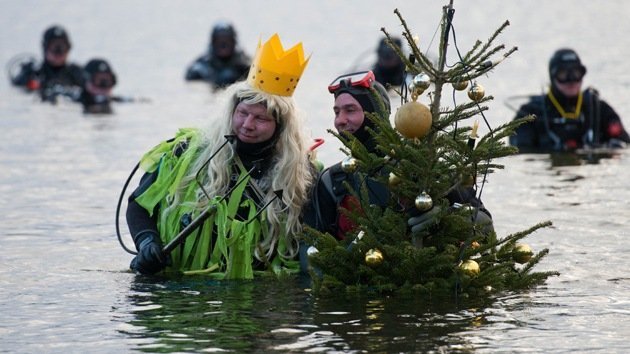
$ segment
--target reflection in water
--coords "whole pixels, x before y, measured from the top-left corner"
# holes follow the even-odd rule
[[[606,159],[618,158],[620,152],[612,149],[603,149],[599,150],[581,150],[574,152],[556,152],[550,154],[551,167],[576,166],[587,164],[599,164],[601,160]]]
[[[131,286],[128,297],[134,317],[124,332],[139,350],[147,352],[198,351],[267,352],[310,352],[397,352],[426,351],[471,352],[474,347],[465,333],[486,323],[484,306],[480,304],[457,304],[451,299],[402,298],[398,297],[374,298],[351,294],[319,298],[310,293],[308,280],[299,281],[289,280],[275,281],[263,280],[219,282],[201,278],[157,279],[137,276]]]
[[[282,282],[244,281],[217,282],[202,278],[189,277],[180,279],[165,279],[157,283],[154,278],[137,277],[132,284],[129,299],[136,307],[134,319],[129,323],[139,330],[128,334],[133,337],[153,340],[148,344],[140,344],[139,349],[146,351],[214,351],[257,352],[266,351],[270,344],[271,333],[269,326],[279,320],[300,322],[304,312],[295,310],[294,301],[307,296],[302,289],[294,288],[295,292],[281,291],[282,295],[277,294],[279,290],[291,289]]]

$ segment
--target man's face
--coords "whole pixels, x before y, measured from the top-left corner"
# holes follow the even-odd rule
[[[241,102],[235,108],[232,119],[232,129],[240,141],[247,143],[259,143],[267,141],[273,136],[277,124],[274,118],[267,113],[267,108],[262,104],[255,104],[251,105]]]
[[[61,66],[65,65],[68,55],[70,49],[66,41],[60,38],[55,38],[49,42],[47,47],[45,51],[45,57],[47,62],[51,65],[55,67]]]
[[[335,100],[333,109],[335,114],[334,125],[338,132],[347,132],[352,134],[358,130],[363,124],[365,117],[364,112],[360,104],[353,96],[348,93],[341,93]]]

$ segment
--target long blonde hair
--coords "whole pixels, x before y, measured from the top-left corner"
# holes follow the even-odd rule
[[[286,248],[280,255],[287,258],[293,258],[298,252],[297,234],[303,229],[300,220],[301,211],[309,196],[309,190],[313,180],[312,168],[307,157],[308,141],[292,97],[271,95],[254,89],[244,82],[239,82],[229,87],[225,93],[228,100],[225,111],[219,116],[211,120],[211,124],[204,130],[200,139],[200,152],[195,158],[182,181],[172,205],[178,204],[190,183],[195,183],[197,173],[226,140],[225,136],[233,134],[232,127],[232,118],[235,107],[241,102],[248,104],[263,103],[267,108],[267,113],[277,119],[277,129],[282,129],[274,148],[271,166],[257,182],[265,194],[265,200],[272,200],[275,190],[283,190],[282,202],[276,201],[266,209],[266,216],[270,227],[268,237],[262,239],[255,253],[259,260],[270,259],[276,249],[280,237],[286,237],[285,242]],[[200,174],[204,188],[210,197],[223,195],[229,190],[232,160],[235,154],[235,146],[228,144],[217,153]],[[207,207],[208,200],[200,189],[197,194],[197,207],[201,209]],[[258,253],[259,248],[264,251],[264,256]]]

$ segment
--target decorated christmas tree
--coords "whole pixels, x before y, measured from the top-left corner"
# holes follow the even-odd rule
[[[548,248],[535,252],[521,240],[538,229],[549,226],[552,222],[542,222],[526,230],[500,238],[487,224],[475,222],[479,207],[471,205],[454,205],[447,200],[446,195],[457,188],[473,190],[479,198],[487,178],[494,170],[504,168],[494,160],[516,153],[516,148],[506,145],[505,138],[514,133],[516,127],[532,118],[528,117],[496,127],[491,126],[484,114],[489,108],[483,104],[493,99],[476,79],[484,77],[504,59],[516,51],[494,43],[498,36],[510,24],[505,21],[486,42],[477,41],[467,53],[461,53],[455,44],[458,60],[453,65],[446,65],[454,11],[452,2],[443,8],[438,58],[436,64],[420,51],[417,40],[400,13],[395,10],[404,30],[403,35],[412,52],[408,57],[391,39],[390,34],[383,28],[390,45],[405,62],[409,80],[398,91],[402,104],[395,114],[394,127],[373,113],[368,115],[378,129],[370,130],[377,144],[376,152],[370,151],[352,136],[331,131],[344,145],[343,151],[349,156],[341,163],[344,171],[358,173],[364,181],[370,179],[388,186],[390,197],[386,208],[370,204],[365,184],[351,191],[361,206],[352,210],[341,210],[358,226],[351,236],[340,239],[307,227],[305,239],[311,246],[308,253],[315,290],[321,292],[345,290],[372,291],[383,293],[412,292],[430,295],[447,294],[476,295],[491,294],[497,291],[526,289],[543,283],[557,272],[536,272],[532,269],[548,252]],[[431,215],[431,226],[420,231],[412,231],[409,226],[410,209],[417,215]],[[458,104],[454,101],[458,91],[468,92],[465,102]],[[486,125],[488,134],[478,137],[478,121]],[[452,101],[445,100],[451,94]]]

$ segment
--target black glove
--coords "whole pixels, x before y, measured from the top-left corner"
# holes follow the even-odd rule
[[[131,261],[130,268],[134,271],[143,274],[154,274],[165,268],[170,262],[170,258],[162,252],[162,247],[159,235],[153,231],[144,231],[137,235],[134,240],[137,246],[138,252],[135,258]]]
[[[437,217],[441,211],[441,206],[434,206],[433,208],[417,216],[410,217],[408,220],[408,224],[411,228],[412,233],[416,233],[422,231],[423,231],[437,223]]]

